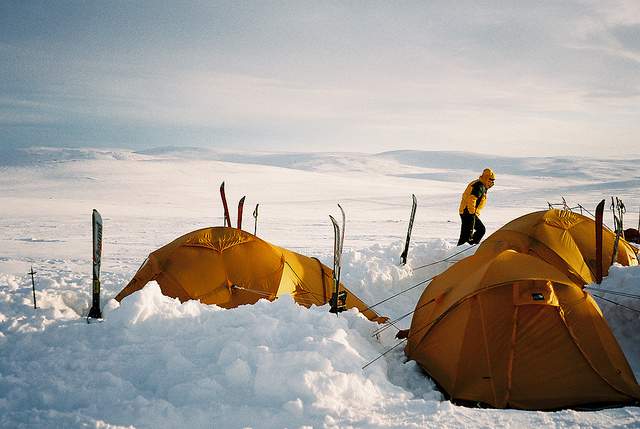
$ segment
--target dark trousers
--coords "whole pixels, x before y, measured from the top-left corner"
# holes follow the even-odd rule
[[[460,215],[462,223],[461,228],[460,237],[458,242],[458,246],[465,243],[476,244],[480,242],[486,231],[485,227],[479,218],[475,214],[471,214],[465,209],[463,213]]]

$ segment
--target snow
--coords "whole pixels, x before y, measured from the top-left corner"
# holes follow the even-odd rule
[[[364,369],[367,364],[397,343],[393,327],[376,334],[380,327],[352,310],[335,317],[326,307],[303,308],[287,297],[229,310],[164,297],[154,282],[119,303],[111,299],[130,279],[149,252],[187,232],[202,227],[223,224],[217,186],[224,180],[234,219],[234,201],[247,194],[244,226],[253,231],[253,205],[260,203],[258,235],[270,242],[330,262],[333,234],[327,214],[337,214],[338,201],[347,211],[343,280],[366,303],[373,304],[416,285],[413,289],[375,307],[393,320],[411,312],[427,280],[475,249],[455,247],[459,225],[456,209],[463,186],[492,161],[475,154],[402,152],[379,154],[232,153],[198,149],[161,148],[137,153],[125,150],[31,148],[27,150],[0,151],[0,397],[0,427],[131,428],[291,428],[556,427],[640,427],[640,410],[634,406],[592,412],[571,410],[544,412],[464,408],[447,402],[413,362],[406,362],[400,345]],[[531,158],[501,158],[495,162],[498,179],[482,216],[490,233],[513,218],[562,200],[592,208],[602,198],[613,194],[624,198],[633,224],[636,161],[618,160]],[[637,313],[603,301],[598,301],[634,372],[640,377],[640,319]],[[85,323],[91,299],[91,209],[99,209],[105,222],[102,276],[103,323]],[[614,267],[600,288],[640,295],[640,267]],[[419,200],[407,266],[398,266],[413,192]],[[633,308],[640,308],[637,300],[603,293],[604,297]],[[26,272],[35,269],[38,309],[33,309],[31,278]],[[410,314],[395,324],[400,328],[409,326]],[[449,261],[418,268],[449,257]]]

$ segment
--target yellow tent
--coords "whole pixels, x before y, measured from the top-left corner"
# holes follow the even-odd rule
[[[206,304],[215,304],[225,308],[231,308],[244,304],[252,304],[263,298],[271,300],[289,293],[297,303],[307,307],[326,304],[333,293],[332,271],[319,261],[270,244],[242,230],[224,227],[212,227],[191,232],[151,253],[129,284],[114,298],[119,301],[132,293],[141,289],[151,280],[155,280],[165,295],[184,301],[194,299]],[[346,308],[356,307],[370,320],[383,322],[387,319],[378,315],[341,284],[339,289],[347,291]]]
[[[640,399],[640,388],[616,340],[592,297],[557,268],[536,257],[509,250],[491,256],[475,255],[462,260],[437,277],[426,289],[417,304],[408,335],[406,354],[424,368],[452,399],[484,404],[500,408],[555,409],[591,404],[618,404],[631,403]]]
[[[536,256],[553,265],[578,284],[585,285],[595,281],[596,266],[595,247],[595,224],[594,220],[574,212],[555,209],[531,213],[511,221],[486,239],[478,249],[476,254],[488,257],[509,249]],[[617,262],[625,266],[638,264],[636,249],[624,240],[620,238]],[[603,229],[603,275],[607,275],[612,256],[615,236],[609,229]]]

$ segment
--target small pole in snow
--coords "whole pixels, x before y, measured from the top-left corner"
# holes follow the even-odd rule
[[[27,273],[31,275],[32,282],[33,300],[34,309],[37,309],[36,297],[35,290],[35,281],[34,276],[37,272],[34,271],[32,265],[29,273]]]

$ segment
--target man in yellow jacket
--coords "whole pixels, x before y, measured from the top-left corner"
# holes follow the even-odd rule
[[[479,243],[486,231],[485,227],[479,218],[480,212],[486,203],[487,191],[494,185],[495,173],[487,167],[479,178],[469,183],[463,194],[459,209],[459,213],[462,221],[460,237],[458,242],[458,246],[465,243],[475,244]]]

